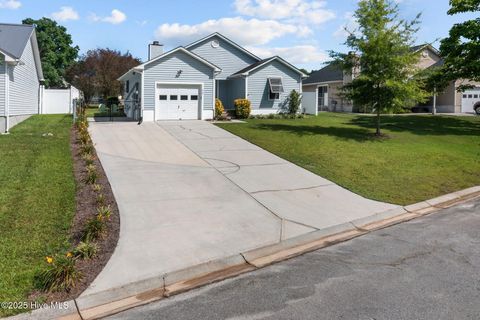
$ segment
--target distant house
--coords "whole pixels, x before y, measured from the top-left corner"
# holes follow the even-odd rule
[[[184,47],[179,47],[164,53],[163,46],[156,42],[149,45],[149,61],[133,68],[118,79],[124,83],[124,91],[123,95],[127,116],[135,118],[142,117],[144,121],[151,121],[169,119],[212,119],[214,115],[215,98],[219,98],[227,109],[234,109],[234,99],[245,98],[251,100],[252,114],[263,114],[278,113],[285,106],[289,93],[293,90],[302,91],[302,80],[305,76],[301,71],[280,57],[276,56],[263,60],[221,34],[215,33]]]
[[[6,132],[16,124],[26,119],[31,115],[40,113],[40,84],[43,80],[43,76],[41,63],[35,30],[34,26],[30,25],[8,24],[0,24],[0,132]]]
[[[323,68],[312,73],[308,78],[303,81],[303,106],[318,111],[350,112],[355,111],[360,111],[352,105],[351,101],[342,98],[339,93],[342,86],[352,80],[352,76],[343,72],[338,66],[328,65]],[[468,112],[473,112],[473,106],[480,101],[480,83],[472,83],[477,88],[461,93],[457,92],[458,86],[469,81],[460,80],[451,82],[445,90],[437,96],[436,103],[437,112],[453,113]],[[443,61],[438,51],[430,45],[421,45],[412,47],[412,50],[417,52],[421,51],[421,56],[417,66],[421,69],[434,68],[443,64]],[[415,107],[413,110],[423,112],[431,112],[433,105],[433,96],[426,104]]]

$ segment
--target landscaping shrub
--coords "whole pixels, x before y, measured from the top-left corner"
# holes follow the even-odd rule
[[[89,143],[83,144],[81,146],[81,151],[82,155],[93,154],[94,148],[93,144],[90,141]]]
[[[100,184],[93,184],[92,188],[94,192],[98,192],[97,193],[101,191],[103,188]]]
[[[44,291],[52,292],[55,291],[68,291],[75,286],[77,281],[81,279],[82,275],[77,270],[75,266],[75,261],[73,253],[69,252],[66,254],[51,256],[46,256],[47,267],[36,275],[35,281],[38,288]]]
[[[86,166],[93,165],[94,163],[95,158],[92,154],[88,153],[82,156],[82,158],[85,162]]]
[[[104,236],[106,231],[106,220],[104,216],[100,214],[97,214],[97,215],[88,219],[85,225],[85,227],[82,239],[84,241],[93,241],[98,239]]]
[[[288,110],[290,114],[296,114],[298,111],[300,107],[301,101],[301,97],[300,93],[295,90],[292,90],[289,95],[288,102]]]
[[[87,175],[85,179],[85,183],[90,184],[95,184],[97,180],[97,173],[95,165],[91,164],[86,166],[87,174]]]
[[[249,117],[251,112],[251,104],[249,100],[247,99],[235,99],[234,102],[236,116],[241,119],[245,119]]]
[[[74,256],[81,259],[91,259],[95,257],[98,251],[98,246],[96,243],[88,241],[83,242],[83,241],[78,244],[74,250]]]
[[[113,97],[108,97],[107,100],[106,104],[109,108],[110,107],[114,105],[118,105],[117,106],[120,104],[120,100],[115,96],[111,96]]]
[[[97,205],[104,205],[105,203],[105,198],[104,194],[101,193],[97,195],[96,200]]]
[[[215,119],[219,119],[221,118],[223,113],[225,112],[223,104],[221,100],[217,98],[215,100]]]
[[[98,214],[103,216],[105,219],[109,220],[111,215],[111,207],[109,206],[102,206],[98,208]]]

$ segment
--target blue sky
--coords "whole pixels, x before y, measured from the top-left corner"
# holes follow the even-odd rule
[[[172,1],[134,0],[0,0],[0,22],[20,23],[23,18],[29,17],[33,18],[48,17],[53,18],[66,27],[73,37],[74,43],[80,47],[82,52],[99,47],[107,47],[129,52],[145,61],[147,54],[147,43],[158,39],[167,49],[186,44],[212,32],[218,31],[262,57],[266,57],[278,54],[298,66],[317,70],[327,58],[327,50],[346,50],[342,45],[345,35],[341,28],[346,25],[352,26],[351,14],[355,10],[358,0],[217,0],[178,0]],[[419,12],[423,13],[421,29],[418,35],[418,43],[430,42],[446,36],[451,26],[455,23],[473,17],[467,14],[451,17],[446,14],[448,7],[448,0],[394,0],[399,3],[402,18],[412,19]]]

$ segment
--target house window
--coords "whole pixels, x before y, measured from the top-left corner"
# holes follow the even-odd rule
[[[467,98],[467,95],[465,94],[463,94],[463,98]]]
[[[178,96],[176,95],[170,95],[170,100],[178,100]]]
[[[180,98],[180,100],[188,100],[188,95],[181,95]]]
[[[476,99],[480,96],[477,94],[476,94],[474,95],[474,99]]]
[[[167,100],[167,95],[159,95],[159,100],[163,100],[161,101]]]
[[[129,93],[130,89],[130,83],[128,79],[126,82],[126,89],[125,87],[126,93]]]
[[[194,101],[198,100],[198,95],[191,95],[190,98],[190,100],[194,100]]]
[[[269,88],[269,99],[272,100],[278,100],[280,97],[280,93],[284,92],[283,83],[281,78],[268,78]]]

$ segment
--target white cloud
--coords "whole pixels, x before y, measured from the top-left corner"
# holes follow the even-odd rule
[[[117,9],[113,9],[110,16],[102,17],[98,16],[95,14],[91,14],[91,19],[94,21],[98,21],[105,22],[113,24],[119,24],[125,21],[127,17],[126,14],[121,11]]]
[[[199,24],[191,25],[174,23],[172,24],[163,24],[158,27],[155,33],[157,38],[172,45],[183,45],[193,41],[214,32],[220,32],[234,41],[238,42],[242,45],[263,45],[277,38],[287,35],[307,36],[312,32],[309,28],[271,20],[246,19],[239,17],[232,18],[223,18],[216,20],[209,20]]]
[[[22,4],[20,1],[16,0],[1,0],[0,3],[0,8],[5,9],[16,9],[20,8]]]
[[[234,5],[236,11],[240,14],[248,16],[266,19],[295,21],[298,23],[307,25],[309,24],[318,25],[335,18],[335,12],[325,8],[326,4],[326,1],[311,0],[235,0]]]
[[[293,64],[307,65],[312,64],[319,64],[324,62],[328,60],[329,58],[328,54],[320,50],[316,46],[310,45],[296,45],[298,46],[284,47],[275,47],[271,48],[257,47],[245,47],[250,51],[258,56],[262,58],[266,58],[277,55],[281,57],[289,62]]]
[[[79,15],[72,7],[64,6],[60,8],[60,11],[52,13],[52,16],[55,20],[60,21],[77,20],[79,19]]]

